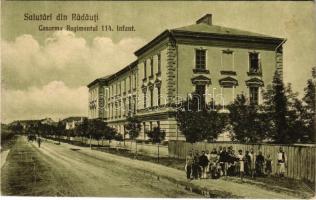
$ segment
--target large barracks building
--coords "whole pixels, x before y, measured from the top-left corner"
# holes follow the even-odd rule
[[[282,46],[286,40],[283,39],[236,29],[213,25],[211,14],[207,14],[191,25],[164,31],[144,46],[136,51],[137,60],[116,73],[111,75],[99,78],[88,84],[89,92],[89,118],[101,118],[123,135],[127,117],[135,115],[142,121],[142,131],[138,139],[147,140],[145,131],[157,126],[166,131],[166,140],[185,140],[178,128],[171,105],[179,99],[185,99],[194,92],[205,98],[206,103],[212,100],[224,107],[232,102],[237,94],[244,94],[248,99],[249,103],[258,104],[262,102],[261,92],[263,87],[272,82],[275,71],[282,73]]]

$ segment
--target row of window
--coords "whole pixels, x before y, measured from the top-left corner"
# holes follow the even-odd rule
[[[161,72],[161,55],[160,53],[155,56],[150,58],[149,60],[150,64],[149,62],[150,66],[150,73],[149,77],[153,77],[154,75],[154,57],[157,57],[157,70],[159,75]],[[147,77],[147,60],[145,60],[144,63],[144,79],[148,78]]]
[[[129,93],[132,89],[136,89],[137,83],[137,74],[135,73],[132,75],[130,75],[122,81],[119,82],[111,85],[109,88],[109,97],[113,97],[117,95],[121,95],[122,94],[122,90],[125,94],[127,91],[127,82],[128,84],[128,89]]]
[[[154,105],[154,88],[149,88],[149,96],[150,100],[149,103],[151,104],[147,105],[147,91],[144,91],[144,98],[143,96],[144,100],[144,108],[151,107],[155,106]],[[161,104],[161,87],[157,87],[157,106],[160,106]]]
[[[149,123],[149,127],[147,129],[147,125],[146,122],[143,122],[143,128],[144,132],[147,131],[152,131],[154,127],[155,126],[161,128],[160,127],[160,121],[156,121],[156,125],[154,125],[154,122],[152,121],[147,122]]]
[[[259,101],[259,87],[254,87],[250,86],[249,89],[249,100],[250,104],[254,105],[258,105]],[[201,106],[205,104],[206,86],[207,85],[196,85],[195,88],[195,93],[200,99]]]
[[[260,73],[261,71],[259,55],[259,53],[255,52],[249,52],[249,72],[254,73]],[[205,70],[206,68],[206,50],[204,49],[196,49],[195,54],[195,68],[198,70]],[[229,50],[223,50],[222,55],[221,61],[222,67],[226,69],[233,68],[234,68],[234,64],[233,51]]]
[[[108,118],[111,119],[120,118],[125,117],[131,114],[136,114],[136,97],[134,96],[135,97],[130,97],[121,101],[116,101],[118,102],[108,104]]]

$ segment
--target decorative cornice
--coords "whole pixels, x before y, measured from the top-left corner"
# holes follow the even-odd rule
[[[245,81],[247,86],[250,87],[262,87],[264,86],[264,82],[260,79],[256,77],[250,79],[246,81]]]
[[[231,35],[215,33],[194,32],[189,31],[175,30],[171,30],[171,32],[172,36],[176,39],[182,37],[186,37],[200,39],[215,39],[226,40],[235,41],[252,42],[267,43],[280,44],[285,39],[272,37],[257,36],[237,35]]]
[[[203,85],[207,84],[207,85],[211,84],[211,79],[205,76],[201,75],[198,76],[191,79],[192,83],[196,85]]]
[[[232,50],[228,49],[224,50],[222,50],[223,53],[228,54],[232,54],[234,52]]]
[[[219,84],[223,87],[225,88],[229,88],[238,86],[238,81],[234,78],[228,76],[228,77],[223,78],[219,80]]]

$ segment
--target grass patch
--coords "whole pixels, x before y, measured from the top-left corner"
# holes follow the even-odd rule
[[[23,142],[21,138],[18,138],[15,143],[12,147],[5,164],[1,170],[1,190],[3,195],[30,196],[37,196],[46,195],[50,193],[48,188],[50,178],[48,175],[51,169],[48,168],[43,162],[38,159],[37,152],[27,144]]]

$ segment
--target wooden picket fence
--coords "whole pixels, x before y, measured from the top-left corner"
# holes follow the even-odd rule
[[[207,150],[211,151],[214,148],[218,149],[220,146],[228,148],[226,147],[232,146],[235,151],[238,151],[240,148],[244,152],[247,150],[254,149],[255,153],[262,152],[265,157],[269,154],[273,162],[272,169],[272,173],[275,174],[277,170],[277,152],[281,146],[286,153],[288,162],[287,163],[287,170],[286,177],[300,180],[309,181],[315,183],[315,145],[285,145],[263,144],[247,144],[225,143],[212,143],[200,142],[192,144],[184,141],[169,141],[168,148],[169,157],[181,159],[185,159],[187,154],[191,149],[200,151]]]

